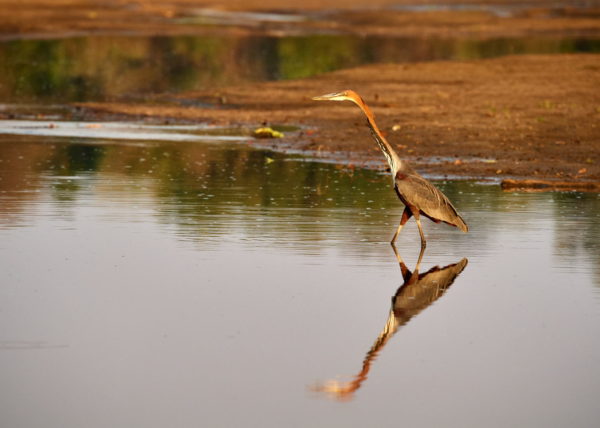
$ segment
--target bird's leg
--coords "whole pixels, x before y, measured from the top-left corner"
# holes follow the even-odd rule
[[[394,243],[392,241],[391,245],[396,257],[400,267],[403,278],[406,282],[410,278],[412,274],[411,272],[406,266],[403,260],[399,254],[397,249]]]
[[[401,218],[399,225],[391,241],[391,243],[393,246],[401,230],[406,223],[410,218],[412,215],[412,211],[408,208],[410,207],[406,206]]]
[[[426,241],[422,228],[419,216],[418,214],[415,214],[415,219],[417,224],[421,239],[421,248],[423,252],[426,246]]]
[[[414,271],[417,272],[419,271],[420,266],[425,250],[425,246],[422,245],[421,248],[417,263]]]

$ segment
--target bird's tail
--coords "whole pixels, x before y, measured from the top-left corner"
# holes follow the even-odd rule
[[[468,227],[466,223],[464,221],[461,216],[457,214],[456,225],[457,229],[458,228],[465,233],[468,232]]]

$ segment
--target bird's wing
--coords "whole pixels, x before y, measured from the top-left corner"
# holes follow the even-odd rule
[[[393,310],[396,315],[399,325],[404,325],[413,317],[425,309],[434,302],[441,297],[467,265],[468,260],[464,258],[457,263],[449,265],[443,268],[435,267],[423,274],[418,275],[418,280],[411,283],[405,283],[397,292],[393,299]]]
[[[417,208],[428,217],[434,220],[442,221],[455,226],[466,232],[468,228],[464,221],[445,195],[431,183],[417,173],[412,173],[405,175],[399,172],[395,179],[395,188],[401,200],[409,205]]]

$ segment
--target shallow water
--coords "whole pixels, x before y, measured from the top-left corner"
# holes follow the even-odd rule
[[[560,37],[501,38],[480,40],[474,39],[404,38],[320,34],[297,36],[273,37],[206,36],[150,37],[103,36],[40,40],[14,40],[0,41],[0,99],[4,103],[43,103],[103,100],[141,100],[158,93],[167,93],[219,87],[246,82],[302,78],[339,69],[370,63],[401,63],[418,61],[478,59],[513,54],[600,52],[600,40],[592,38]],[[201,104],[197,99],[184,100],[174,99],[176,103]]]
[[[0,380],[0,425],[34,427],[295,426],[530,427],[593,427],[600,416],[596,398],[600,392],[600,196],[592,193],[504,193],[496,186],[465,182],[437,182],[463,214],[471,229],[468,234],[426,221],[424,225],[429,242],[418,276],[410,274],[391,307],[392,298],[405,280],[388,242],[403,209],[390,188],[390,178],[375,172],[312,162],[229,142],[148,142],[0,134]],[[408,270],[414,270],[419,246],[415,223],[411,221],[399,237],[398,250]],[[436,265],[448,269],[423,275]]]
[[[249,130],[211,126],[203,124],[168,125],[128,122],[84,122],[60,120],[49,121],[45,120],[0,120],[0,134],[34,136],[54,138],[70,137],[77,139],[111,140],[160,141],[178,142],[185,141],[221,142],[230,141],[240,142],[245,137],[251,137]]]

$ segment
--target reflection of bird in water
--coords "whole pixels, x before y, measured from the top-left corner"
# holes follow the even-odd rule
[[[394,188],[399,198],[405,206],[399,225],[392,239],[393,244],[405,223],[414,215],[421,238],[421,248],[425,247],[426,243],[419,216],[422,214],[437,223],[441,221],[450,225],[457,227],[464,232],[468,232],[468,227],[446,196],[432,184],[411,168],[406,161],[401,159],[381,133],[368,106],[364,102],[358,94],[351,90],[314,97],[313,100],[350,101],[356,104],[366,116],[368,125],[374,138],[388,161],[394,181]]]
[[[390,311],[387,322],[376,340],[364,358],[361,371],[349,382],[340,382],[335,379],[313,388],[316,392],[324,392],[341,401],[347,401],[352,399],[355,391],[360,388],[362,384],[366,379],[372,363],[385,345],[400,327],[406,324],[415,316],[441,297],[467,265],[468,261],[464,258],[458,262],[442,268],[435,266],[423,274],[419,274],[419,267],[423,253],[422,249],[416,266],[413,272],[408,269],[399,255],[395,246],[392,246],[399,262],[404,282],[393,297]]]

